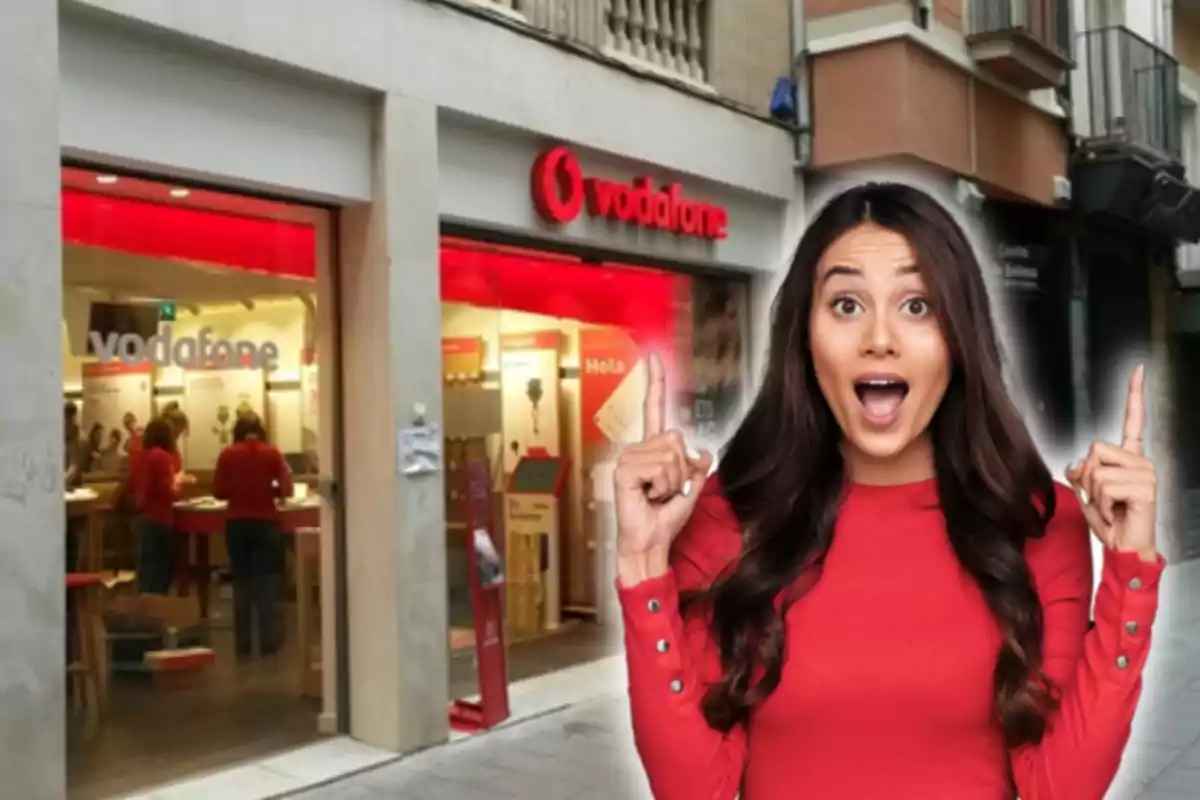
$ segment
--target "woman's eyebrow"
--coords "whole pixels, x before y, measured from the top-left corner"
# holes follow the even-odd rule
[[[841,265],[836,265],[831,267],[825,272],[821,278],[821,283],[827,282],[831,278],[836,275],[852,277],[863,277],[863,271],[857,268]],[[900,276],[919,273],[919,269],[915,264],[898,267],[895,275]]]

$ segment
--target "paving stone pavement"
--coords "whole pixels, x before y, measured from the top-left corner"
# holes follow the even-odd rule
[[[581,800],[652,800],[629,736],[629,717],[623,695],[598,698],[563,710],[438,747],[296,796],[296,800],[379,800],[395,798],[418,800]]]
[[[616,692],[570,708],[436,748],[296,796],[296,800],[485,800],[652,800],[630,739],[628,713],[624,693]],[[1154,631],[1156,641],[1145,679],[1145,688],[1125,758],[1107,800],[1200,800],[1200,564],[1199,560],[1168,568],[1162,587],[1163,603]]]

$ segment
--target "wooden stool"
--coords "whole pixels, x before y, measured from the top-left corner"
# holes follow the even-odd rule
[[[95,590],[103,584],[104,576],[99,573],[66,573],[66,584],[71,621],[71,634],[68,644],[70,660],[67,667],[67,676],[71,685],[74,710],[83,713],[87,730],[93,731],[106,695],[107,667],[101,646],[103,639],[102,621],[96,607]]]

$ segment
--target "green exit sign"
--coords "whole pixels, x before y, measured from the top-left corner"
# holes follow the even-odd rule
[[[164,301],[159,304],[159,317],[160,321],[173,322],[176,320],[176,305],[174,302]]]

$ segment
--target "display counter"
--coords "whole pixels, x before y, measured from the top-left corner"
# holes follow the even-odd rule
[[[321,523],[321,502],[318,496],[310,495],[302,499],[291,498],[277,503],[281,531],[295,537],[294,566],[297,608],[297,647],[298,667],[304,694],[316,697],[320,695],[319,657],[313,655],[313,624],[316,618],[313,607],[313,590],[317,576],[313,564],[319,565],[319,539]],[[210,536],[224,534],[227,517],[227,504],[212,497],[197,497],[175,504],[175,530],[188,538],[189,546],[182,549],[188,559],[176,580],[177,591],[184,596],[190,594],[192,583],[196,584],[201,617],[206,620],[209,615],[211,569]]]
[[[224,534],[227,518],[227,504],[212,497],[197,497],[175,503],[175,528],[177,533],[187,536],[192,540],[184,549],[187,559],[177,576],[178,592],[184,596],[190,595],[192,584],[197,584],[202,619],[208,619],[211,566],[209,536]],[[294,533],[299,530],[320,528],[320,500],[316,497],[309,497],[302,500],[289,499],[278,503],[280,528],[286,533]]]

